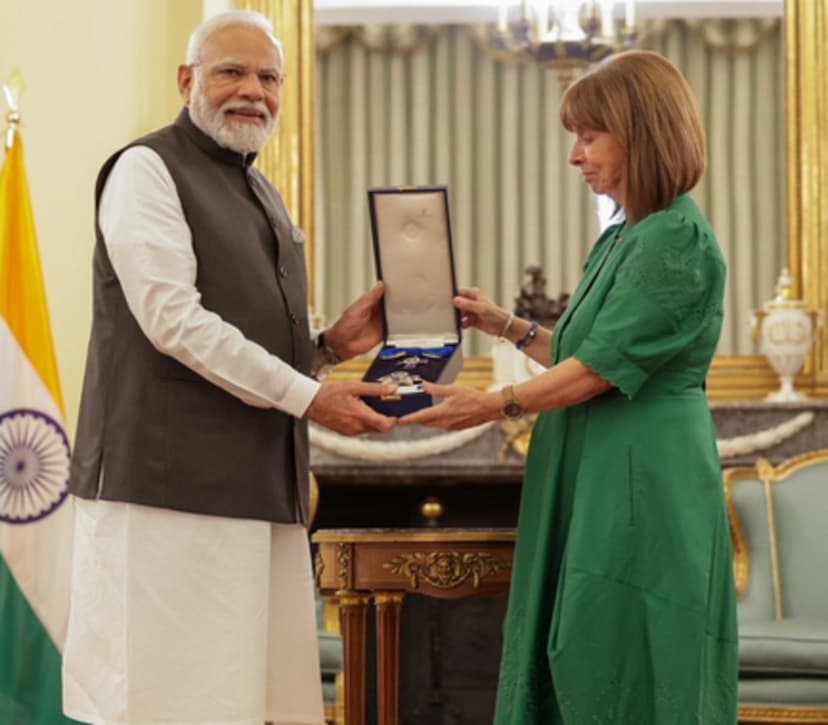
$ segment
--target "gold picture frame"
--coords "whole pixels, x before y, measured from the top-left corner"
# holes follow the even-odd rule
[[[786,123],[788,264],[792,276],[794,297],[804,299],[809,310],[825,310],[828,305],[828,91],[824,80],[828,71],[828,0],[785,0]],[[708,379],[708,394],[713,399],[738,399],[761,398],[778,387],[778,379],[763,356],[733,356],[715,358]],[[796,380],[796,388],[814,397],[828,396],[828,328],[824,325],[816,330],[814,346],[808,361]]]
[[[803,297],[809,309],[824,310],[828,307],[828,90],[824,81],[828,74],[828,0],[785,0],[787,157],[788,257],[793,283],[793,295]],[[284,42],[288,76],[278,134],[260,156],[259,165],[282,192],[289,209],[305,231],[311,295],[314,288],[313,212],[314,138],[313,111],[315,50],[312,0],[239,0],[238,6],[256,9],[270,17]],[[761,355],[748,356],[718,356],[714,361],[707,380],[710,399],[759,399],[778,387],[778,378]],[[815,397],[828,396],[828,326],[817,329],[814,347],[805,368],[796,380],[797,388]],[[487,358],[468,358],[458,382],[484,387],[492,381],[492,361]],[[335,378],[360,377],[368,362],[354,361],[335,370]]]

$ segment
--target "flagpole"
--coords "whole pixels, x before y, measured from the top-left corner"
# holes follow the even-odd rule
[[[7,125],[5,143],[5,149],[7,153],[10,150],[14,142],[14,137],[21,120],[21,116],[17,110],[13,109],[8,112],[6,117]]]
[[[14,142],[14,137],[19,125],[21,121],[21,117],[19,111],[19,100],[25,89],[25,82],[19,69],[15,68],[2,86],[3,94],[9,110],[6,116],[7,126],[5,140],[5,149],[7,153],[10,150]]]

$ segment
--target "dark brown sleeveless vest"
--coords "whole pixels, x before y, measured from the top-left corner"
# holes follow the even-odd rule
[[[94,262],[94,312],[69,489],[82,498],[100,498],[204,514],[283,522],[308,521],[308,446],[306,422],[279,411],[248,406],[152,346],[130,313],[97,223]],[[236,326],[247,338],[307,375],[313,353],[307,317],[307,283],[303,245],[294,241],[294,230],[283,202],[264,176],[251,165],[253,159],[222,148],[193,125],[185,108],[174,124],[129,144],[148,146],[160,155],[173,178],[192,237],[197,264],[196,284],[204,307]],[[125,149],[119,150],[104,164],[96,183],[96,210],[111,168]]]

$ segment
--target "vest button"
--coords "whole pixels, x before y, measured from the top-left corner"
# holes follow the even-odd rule
[[[290,318],[291,323],[295,325],[297,324],[297,319],[295,313],[291,312],[289,316]]]
[[[279,268],[279,274],[282,278],[286,278],[287,276],[287,271],[286,266],[282,265]]]

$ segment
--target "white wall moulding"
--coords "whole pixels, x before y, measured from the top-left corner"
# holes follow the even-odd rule
[[[316,25],[346,25],[416,23],[441,24],[462,24],[495,22],[499,0],[484,2],[474,0],[315,0]],[[782,17],[785,0],[637,0],[637,12],[640,19],[671,18],[705,18]],[[616,2],[616,14],[622,15],[624,11],[623,0]]]

